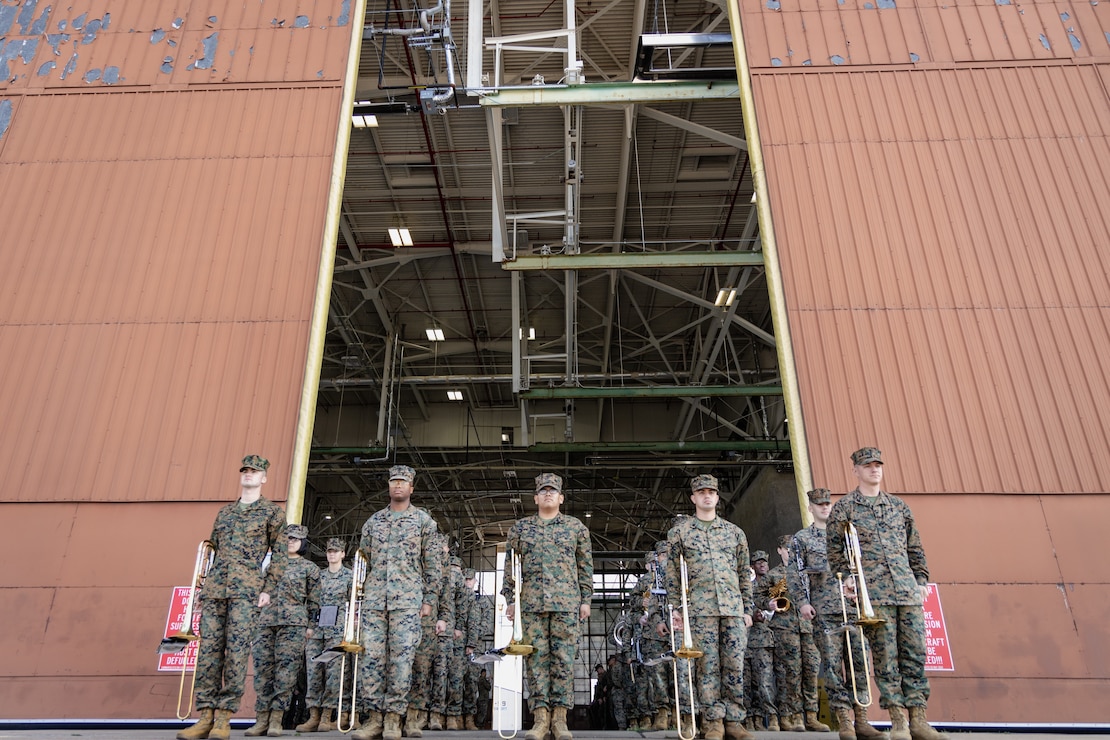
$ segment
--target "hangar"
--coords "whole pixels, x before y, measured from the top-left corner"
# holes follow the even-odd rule
[[[1100,529],[1110,474],[1100,409],[1107,407],[1107,224],[1109,11],[1100,3],[760,2],[609,0],[226,2],[75,3],[63,8],[28,0],[0,3],[0,193],[7,208],[0,254],[3,510],[16,550],[34,557],[4,577],[0,606],[6,625],[2,718],[169,717],[177,680],[152,670],[171,586],[180,584],[244,453],[261,452],[275,461],[267,493],[320,538],[353,536],[385,499],[384,470],[395,460],[418,468],[417,495],[475,568],[488,570],[511,522],[530,511],[529,479],[551,469],[567,478],[569,512],[589,524],[600,570],[620,579],[688,506],[688,478],[711,471],[722,480],[722,515],[742,525],[757,548],[802,525],[801,492],[816,485],[848,491],[850,450],[874,443],[890,457],[887,484],[916,510],[944,607],[955,670],[934,675],[934,719],[997,723],[1098,722],[1108,660],[1100,614],[1109,597]],[[583,653],[602,650],[612,610],[602,609]]]

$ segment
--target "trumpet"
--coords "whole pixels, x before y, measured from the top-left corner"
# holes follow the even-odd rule
[[[361,609],[364,593],[364,584],[368,569],[368,561],[364,553],[360,548],[355,554],[352,565],[352,584],[344,626],[343,640],[333,649],[342,652],[340,672],[336,727],[341,733],[347,733],[353,730],[357,717],[356,707],[358,680],[358,656],[366,650],[361,644]],[[343,728],[343,715],[344,681],[348,654],[351,655],[351,688],[348,714],[349,718],[347,726]]]
[[[790,611],[792,605],[788,597],[786,597],[787,585],[785,577],[774,584],[769,591],[770,600],[773,604],[773,611],[776,613],[784,613]]]
[[[157,654],[167,654],[181,652],[192,642],[199,640],[199,636],[193,629],[194,614],[197,603],[196,598],[202,587],[213,564],[216,550],[211,541],[205,539],[198,546],[191,586],[182,623],[181,630],[163,639],[157,650]],[[176,714],[178,720],[185,721],[191,714],[196,677],[195,669],[190,687],[188,702],[182,712],[185,675],[187,671],[187,661],[183,660]]]
[[[852,639],[852,627],[857,628],[863,662],[863,673],[870,675],[864,632],[864,625],[874,626],[885,623],[885,619],[876,616],[868,595],[865,578],[862,567],[862,558],[857,531],[851,521],[847,521],[844,526],[845,546],[845,554],[851,576],[855,577],[857,586],[856,605],[856,619],[850,620],[848,614],[843,573],[837,572],[842,608],[842,619],[848,657],[848,671],[851,676],[853,700],[862,707],[869,707],[873,701],[870,691],[866,691],[867,701],[861,701],[855,674]]]
[[[673,664],[675,695],[675,710],[680,740],[693,740],[697,737],[696,704],[693,681],[694,668],[692,661],[702,657],[704,652],[694,647],[689,619],[688,596],[688,571],[684,555],[680,553],[679,560],[683,630],[682,646],[675,648],[673,629],[671,633],[672,650],[674,657],[689,661],[687,665],[688,691],[690,704],[691,734],[683,734],[683,726],[680,702],[680,684],[677,660]],[[672,612],[672,624],[673,622],[673,607],[668,605]]]

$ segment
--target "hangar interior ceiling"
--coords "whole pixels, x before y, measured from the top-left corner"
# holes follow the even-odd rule
[[[703,471],[718,474],[725,517],[764,469],[790,469],[784,409],[725,3],[647,0],[453,0],[368,0],[355,115],[373,115],[376,126],[353,120],[329,319],[303,519],[319,537],[355,534],[369,515],[386,503],[385,470],[396,461],[419,469],[414,501],[427,508],[467,553],[501,541],[513,521],[532,510],[532,478],[541,471],[556,471],[566,478],[566,510],[588,523],[598,552],[642,551],[664,534],[676,514],[689,512],[688,478]],[[392,246],[389,229],[406,229],[412,245]]]

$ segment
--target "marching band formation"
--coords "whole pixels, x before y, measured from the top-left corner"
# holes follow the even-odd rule
[[[562,512],[563,479],[549,472],[536,477],[536,514],[515,522],[508,537],[502,593],[514,632],[507,646],[492,647],[493,603],[475,591],[476,574],[449,552],[447,540],[428,513],[412,503],[416,472],[403,464],[390,469],[389,504],[365,522],[351,568],[343,565],[347,544],[335,538],[327,540],[327,567],[321,568],[300,557],[309,533],[302,525],[286,525],[281,509],[260,495],[269,462],[253,454],[242,461],[239,499],[219,510],[211,536],[199,546],[183,631],[164,640],[159,650],[173,652],[199,639],[198,661],[187,697],[183,670],[177,717],[188,718],[194,699],[201,719],[176,735],[181,740],[230,737],[229,718],[240,708],[248,654],[253,658],[256,720],[245,736],[280,736],[301,669],[307,669],[306,719],[297,732],[339,730],[358,740],[398,740],[432,730],[478,730],[488,719],[491,684],[486,665],[507,655],[524,656],[532,724],[524,740],[572,740],[567,714],[574,705],[574,658],[594,593],[590,533],[581,521]],[[618,651],[599,672],[594,709],[605,702],[600,728],[611,718],[617,729],[664,730],[676,727],[681,740],[748,740],[756,730],[830,732],[818,718],[818,678],[821,674],[842,740],[886,738],[869,723],[871,664],[882,705],[892,718],[889,740],[944,740],[927,722],[923,602],[929,572],[912,513],[903,501],[881,489],[883,459],[877,448],[862,448],[850,456],[859,486],[834,504],[827,488],[808,492],[811,526],[779,538],[775,565],[762,550],[750,553],[744,530],[717,516],[718,482],[711,474],[691,480],[692,516],[682,516],[645,559],[645,568],[609,638]],[[193,610],[200,608],[201,633],[192,634]]]

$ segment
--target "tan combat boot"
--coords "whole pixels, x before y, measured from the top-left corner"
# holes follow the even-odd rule
[[[551,730],[554,740],[573,740],[573,736],[568,727],[567,720],[567,707],[555,707],[553,711],[553,716],[551,722]]]
[[[890,740],[912,740],[911,734],[908,727],[907,719],[904,706],[892,705],[887,708],[891,719],[891,723]]]
[[[767,731],[777,732],[781,731],[779,722],[777,714],[773,714],[768,717],[767,726]]]
[[[670,713],[668,708],[660,708],[655,715],[654,721],[650,728],[653,730],[665,730],[669,729],[670,723]]]
[[[385,714],[382,736],[382,740],[401,740],[402,734],[400,713],[389,712]]]
[[[404,729],[404,733],[407,737],[414,738],[422,738],[421,719],[421,711],[410,706],[407,711]]]
[[[724,740],[724,724],[722,719],[703,720],[703,733],[705,740]]]
[[[831,732],[831,728],[819,720],[816,711],[806,711],[804,717],[804,726],[807,731],[818,732]]]
[[[839,740],[857,740],[855,726],[848,708],[844,707],[836,707],[834,712],[837,719]]]
[[[725,735],[728,740],[754,740],[754,735],[746,728],[742,722],[736,721],[726,721],[724,723],[724,731]]]
[[[366,722],[362,724],[360,728],[351,733],[351,737],[355,740],[377,740],[383,736],[383,718],[381,712],[371,711],[368,715]]]
[[[321,708],[321,718],[320,723],[316,730],[318,732],[329,732],[337,729],[337,725],[336,721],[332,719],[334,709],[329,707]]]
[[[855,719],[854,723],[856,736],[861,740],[889,740],[889,735],[879,730],[870,724],[868,717],[867,708],[856,703],[853,708]]]
[[[471,731],[475,731],[479,729],[476,723],[474,714],[466,714],[464,720],[464,729]]]
[[[790,714],[790,723],[792,731],[801,732],[805,732],[806,727],[803,714],[800,713]]]
[[[266,734],[269,737],[280,737],[283,733],[283,723],[284,710],[272,710],[270,714],[269,724]]]
[[[213,726],[208,735],[208,738],[216,740],[229,740],[231,731],[230,726],[230,719],[232,711],[224,709],[216,709],[214,715]]]
[[[454,715],[448,715],[446,718],[446,730],[451,731],[458,731],[462,729],[461,724],[461,717]]]
[[[930,726],[926,717],[926,707],[922,706],[912,706],[908,707],[909,715],[909,731],[913,740],[948,740],[947,734],[939,732]]]
[[[269,725],[271,711],[258,711],[255,724],[253,725],[244,732],[244,735],[248,737],[256,737],[266,735]]]
[[[318,731],[321,723],[321,708],[317,707],[309,707],[309,718],[304,722],[298,725],[294,729],[298,732],[314,732]]]
[[[650,731],[653,723],[653,717],[649,715],[645,715],[640,718],[640,729],[642,732],[646,731]]]
[[[432,731],[440,731],[444,729],[444,714],[432,711],[429,714],[429,718],[428,729]]]
[[[177,740],[203,740],[208,737],[213,726],[214,708],[205,708],[200,710],[201,715],[197,722],[190,726],[178,732],[176,736]]]
[[[525,733],[525,740],[545,740],[549,730],[550,722],[549,710],[545,707],[535,709],[533,713],[534,721],[533,727]]]

